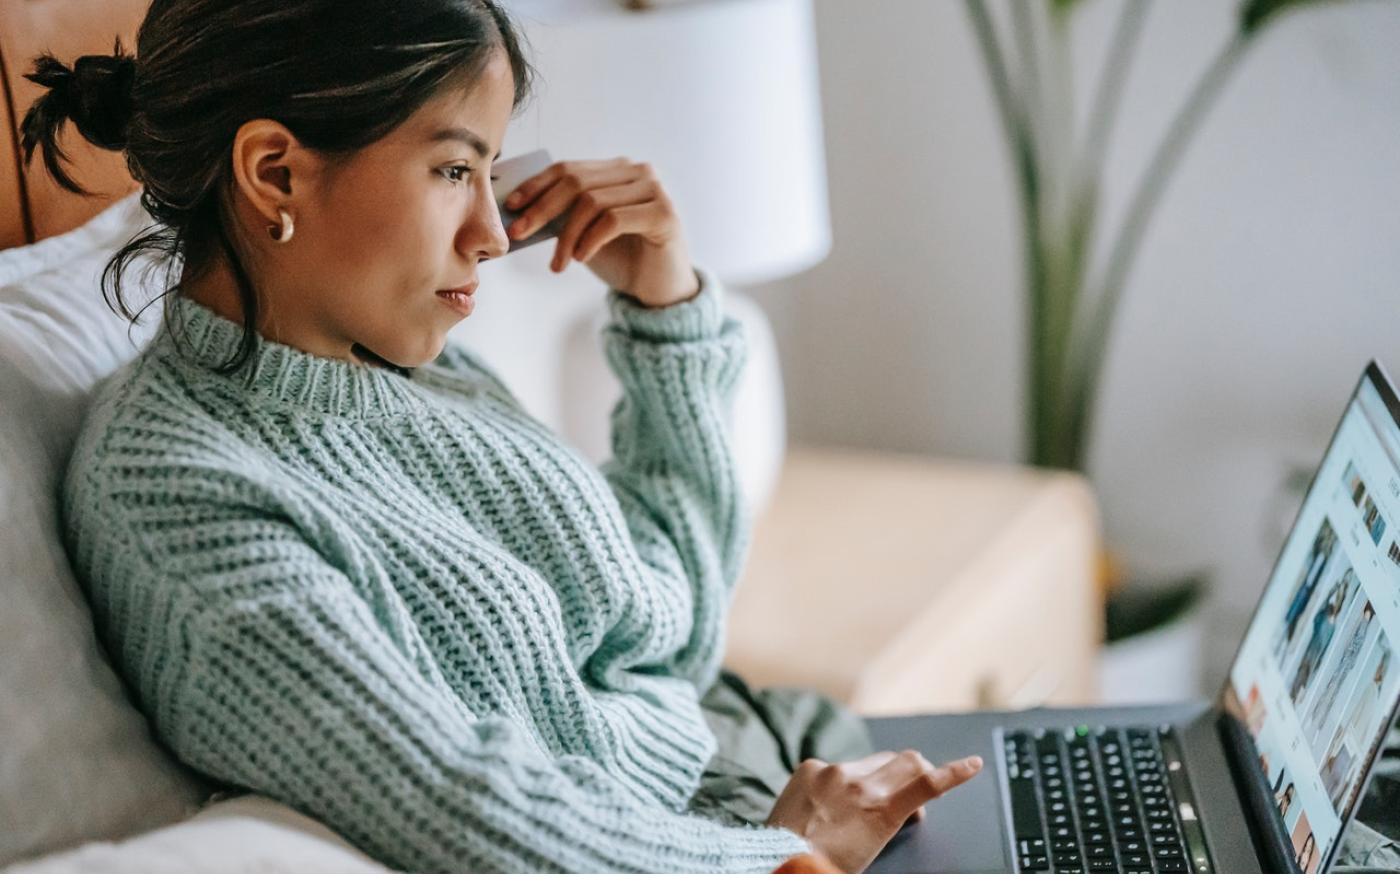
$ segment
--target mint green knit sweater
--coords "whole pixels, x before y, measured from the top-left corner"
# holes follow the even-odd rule
[[[476,355],[451,343],[435,361],[404,375],[261,341],[251,387],[209,368],[237,346],[242,327],[181,296],[171,303],[188,342],[177,345],[167,331],[99,388],[68,467],[63,502],[67,547],[94,611],[99,634],[160,738],[186,763],[220,781],[271,796],[315,817],[385,864],[413,872],[769,872],[809,845],[789,829],[727,826],[686,811],[716,744],[697,702],[720,668],[727,607],[747,549],[748,523],[723,418],[746,355],[741,325],[721,310],[722,286],[702,267],[697,298],[656,310],[609,289],[604,349],[624,391],[611,416],[613,457],[599,470],[531,416]]]

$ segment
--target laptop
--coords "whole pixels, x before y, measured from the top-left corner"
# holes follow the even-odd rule
[[[1060,708],[870,719],[868,723],[877,749],[917,748],[935,763],[979,753],[987,764],[981,775],[928,806],[926,819],[903,827],[868,870],[873,874],[981,874],[1013,872],[1252,874],[1259,872],[1326,874],[1367,785],[1382,740],[1395,719],[1400,690],[1400,401],[1381,365],[1371,362],[1358,382],[1310,486],[1234,658],[1228,677],[1216,699],[1147,706],[1078,709]]]

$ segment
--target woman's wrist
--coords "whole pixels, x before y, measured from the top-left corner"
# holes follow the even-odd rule
[[[638,300],[632,293],[615,288],[608,295],[612,322],[626,333],[641,339],[660,341],[686,341],[717,338],[723,331],[726,315],[722,302],[723,289],[704,268],[695,267],[693,271],[699,283],[699,289],[661,306]]]
[[[663,289],[655,290],[618,290],[621,294],[647,309],[652,310],[662,309],[691,301],[701,293],[702,284],[698,273],[692,264],[686,272],[685,280]]]

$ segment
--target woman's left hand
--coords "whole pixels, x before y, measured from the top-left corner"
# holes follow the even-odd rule
[[[700,289],[676,211],[651,165],[618,158],[610,160],[559,161],[521,183],[505,201],[506,206],[522,214],[506,229],[511,239],[524,239],[560,215],[568,213],[551,262],[551,270],[561,272],[573,258],[580,260],[604,282],[649,307],[663,307],[689,299]]]

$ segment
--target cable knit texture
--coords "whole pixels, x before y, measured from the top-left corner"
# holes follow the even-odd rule
[[[597,468],[530,415],[476,354],[450,343],[433,363],[402,374],[260,341],[251,383],[210,369],[236,348],[243,328],[182,296],[171,303],[185,343],[162,329],[149,347],[100,386],[68,467],[63,503],[67,544],[105,645],[160,738],[185,762],[223,782],[269,795],[315,817],[390,867],[417,872],[769,872],[810,846],[789,829],[721,825],[687,809],[716,745],[698,701],[719,673],[727,608],[745,556],[749,526],[724,421],[746,353],[741,324],[721,310],[722,286],[700,267],[701,292],[688,301],[653,310],[611,288],[603,349],[624,390],[611,415],[613,457]]]

